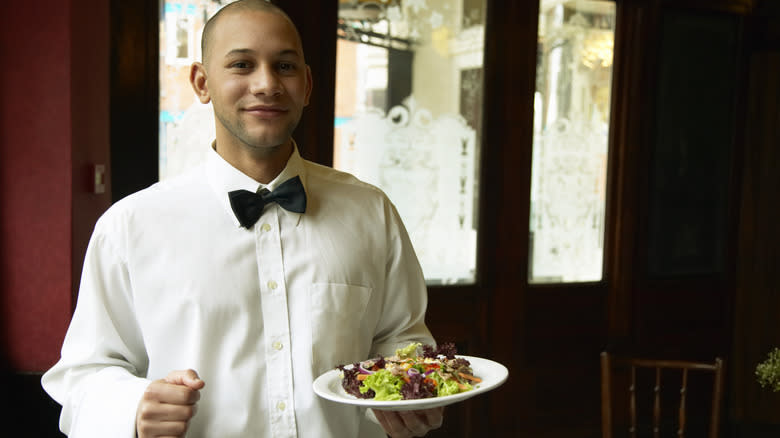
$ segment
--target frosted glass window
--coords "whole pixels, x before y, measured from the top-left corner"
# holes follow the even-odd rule
[[[476,277],[476,255],[478,215],[479,157],[482,111],[485,0],[416,0],[381,2],[341,1],[339,9],[336,86],[334,167],[347,171],[383,189],[396,206],[407,228],[429,284],[473,283]]]
[[[159,67],[159,176],[161,180],[180,173],[204,161],[208,143],[216,136],[212,109],[210,104],[204,105],[197,100],[189,82],[190,67],[193,62],[201,60],[200,44],[202,31],[206,21],[225,5],[236,0],[161,0]]]
[[[540,6],[538,41],[537,78],[534,108],[534,124],[530,222],[529,281],[533,283],[587,282],[602,280],[606,177],[615,18],[615,3],[610,1],[580,1],[542,0]]]

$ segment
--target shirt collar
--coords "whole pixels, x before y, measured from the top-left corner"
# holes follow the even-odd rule
[[[217,196],[220,203],[229,215],[236,226],[241,227],[239,222],[231,208],[228,193],[234,190],[247,190],[253,192],[257,192],[264,188],[272,191],[282,183],[298,175],[308,196],[308,191],[306,187],[306,175],[304,161],[299,153],[297,145],[293,140],[293,151],[285,167],[276,178],[267,184],[263,184],[255,180],[234,167],[215,151],[213,142],[209,150],[206,162],[206,173],[209,184]],[[282,209],[286,214],[293,215],[297,226],[300,222],[302,214],[289,211]]]

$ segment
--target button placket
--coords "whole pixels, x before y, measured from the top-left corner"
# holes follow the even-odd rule
[[[289,321],[281,243],[280,208],[272,204],[265,211],[256,228],[256,252],[262,308],[262,313],[265,350],[267,365],[266,395],[269,406],[275,406],[271,413],[271,425],[275,436],[290,436],[287,431],[295,431],[297,427],[293,410],[285,408],[292,402],[292,361],[290,344]]]

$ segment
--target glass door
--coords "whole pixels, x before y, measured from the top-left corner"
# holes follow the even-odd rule
[[[615,3],[611,1],[578,1],[542,0],[540,4],[536,86],[534,108],[534,128],[529,230],[529,283],[546,283],[594,282],[602,280],[606,197],[606,180],[615,21]]]
[[[486,0],[343,1],[339,3],[334,140],[334,167],[351,173],[385,191],[396,206],[408,230],[429,284],[447,284],[474,283],[476,276],[480,144],[482,120],[483,62]]]

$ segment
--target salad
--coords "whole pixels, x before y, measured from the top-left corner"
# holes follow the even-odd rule
[[[446,396],[471,390],[481,379],[475,376],[468,360],[455,357],[456,351],[454,344],[444,343],[437,347],[416,343],[412,343],[406,347],[396,350],[395,355],[388,357],[379,357],[352,364],[337,366],[342,372],[342,386],[347,393],[359,398],[383,401],[406,400]]]

